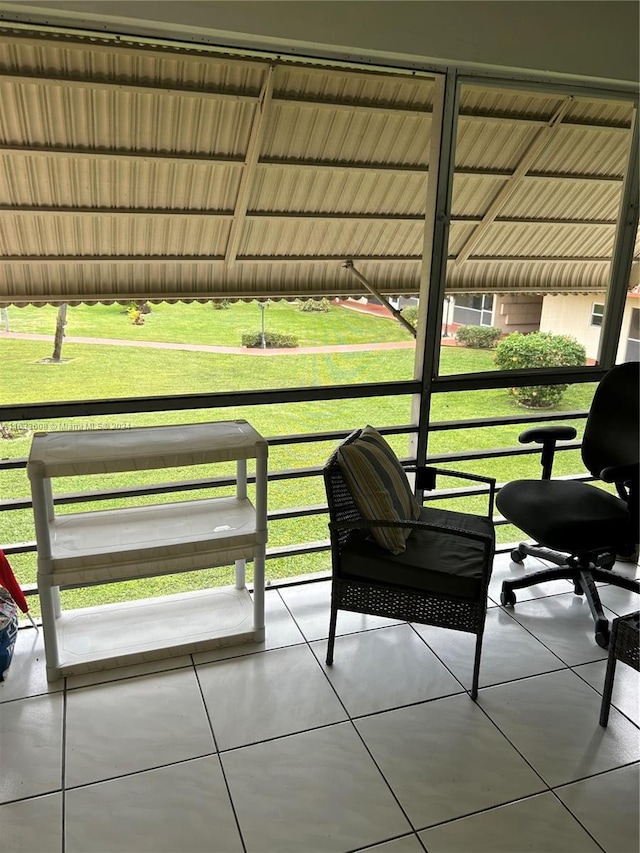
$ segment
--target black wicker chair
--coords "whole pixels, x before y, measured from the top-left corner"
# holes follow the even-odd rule
[[[609,649],[609,653],[600,714],[600,726],[607,727],[613,690],[615,673],[617,661],[621,661],[640,672],[640,611],[613,619]]]
[[[332,665],[338,609],[453,629],[476,634],[476,645],[471,696],[476,699],[489,584],[495,545],[495,534],[492,520],[495,482],[490,478],[433,468],[406,468],[415,472],[417,491],[434,489],[437,474],[474,480],[489,485],[488,511],[485,517],[422,506],[419,519],[395,522],[364,519],[345,480],[338,458],[339,446],[325,465],[324,477],[328,503],[332,558],[331,613],[326,664]],[[374,527],[390,527],[411,528],[404,553],[395,555],[380,547],[370,535]],[[358,439],[362,430],[357,430],[349,436],[341,447]]]

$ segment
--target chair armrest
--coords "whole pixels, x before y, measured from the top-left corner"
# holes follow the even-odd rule
[[[415,472],[416,478],[416,488],[430,491],[434,489],[436,485],[436,478],[438,475],[445,476],[477,482],[484,483],[489,486],[489,503],[487,517],[492,519],[494,505],[496,481],[495,478],[474,474],[430,466],[415,466],[407,468],[408,471]]]
[[[550,441],[567,440],[572,440],[577,436],[577,432],[575,428],[561,425],[550,425],[525,430],[519,436],[519,442],[524,444],[533,442],[545,444]]]
[[[630,481],[635,482],[638,480],[640,464],[637,462],[629,465],[609,466],[602,470],[599,476],[602,481],[609,483],[625,483]]]
[[[471,531],[449,525],[438,524],[419,520],[401,520],[397,521],[383,520],[365,520],[361,519],[354,521],[328,522],[329,531],[346,530],[365,530],[377,527],[392,527],[405,529],[410,528],[426,530],[431,530],[449,535],[457,536],[481,542],[492,546],[494,540],[492,536],[475,531]]]
[[[529,429],[522,432],[519,437],[519,442],[524,444],[533,442],[542,444],[541,461],[542,469],[542,479],[550,479],[552,470],[557,440],[570,440],[576,438],[577,432],[573,427],[558,425],[545,426]]]

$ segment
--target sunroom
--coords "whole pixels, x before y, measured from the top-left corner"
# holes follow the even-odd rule
[[[540,475],[538,451],[516,441],[522,427],[554,421],[582,428],[595,386],[612,365],[628,360],[635,334],[632,292],[638,281],[637,7],[631,3],[498,4],[486,3],[205,3],[168,4],[0,3],[0,88],[2,107],[0,230],[3,376],[0,541],[38,619],[33,511],[25,465],[34,433],[247,420],[269,443],[264,640],[46,681],[42,632],[24,624],[0,696],[3,780],[0,784],[0,818],[10,851],[340,851],[635,850],[638,843],[639,722],[637,673],[619,666],[609,726],[597,725],[607,653],[594,642],[591,614],[572,588],[547,583],[522,592],[515,608],[500,606],[500,584],[519,570],[508,556],[521,533],[496,516],[497,537],[478,702],[470,700],[470,648],[468,635],[375,617],[340,614],[334,667],[324,665],[329,618],[330,560],[322,466],[340,439],[368,423],[381,429],[401,458],[507,479]],[[115,346],[82,343],[73,326],[74,311],[146,305],[170,325],[172,305],[217,315],[243,311],[263,330],[309,299],[330,302],[333,320],[300,354],[260,352],[206,353],[191,367],[188,334],[167,360],[164,384],[145,378],[157,369],[145,347],[128,347],[131,393],[111,393]],[[586,324],[590,357],[585,365],[500,371],[488,353],[450,346],[449,310],[457,295],[468,306],[498,300],[505,331],[530,331],[529,306],[550,300],[544,330],[581,337],[572,305],[598,305],[598,322]],[[88,508],[228,492],[233,474],[201,466],[160,487],[153,471],[75,482],[56,499],[62,512],[79,503]],[[63,607],[74,609],[201,590],[232,575],[213,571],[64,591]],[[409,296],[418,301],[416,337],[405,328],[349,351],[340,331],[373,304],[395,330],[390,301]],[[64,365],[44,364],[51,344],[32,339],[24,318],[43,310],[54,322],[60,306],[68,306]],[[509,388],[568,385],[562,405],[550,409],[519,408]],[[482,490],[448,484],[432,498],[473,511],[484,498]],[[603,587],[600,594],[610,619],[638,609],[635,594]],[[558,475],[585,479],[577,439],[558,453]],[[615,566],[635,578],[637,565]]]

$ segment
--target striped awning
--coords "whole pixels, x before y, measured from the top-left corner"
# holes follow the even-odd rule
[[[160,301],[363,295],[362,284],[343,267],[348,258],[381,294],[406,296],[418,292],[424,236],[434,82],[427,74],[359,70],[227,54],[193,47],[171,48],[136,43],[135,38],[65,35],[5,28],[0,33],[0,302],[10,304],[146,300]],[[633,114],[632,102],[467,84],[461,90],[447,272],[448,291],[484,293],[601,292],[606,289]]]

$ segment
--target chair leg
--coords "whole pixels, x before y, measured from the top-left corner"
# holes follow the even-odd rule
[[[614,622],[610,643],[608,660],[602,699],[599,724],[603,727],[607,726],[612,696],[616,664],[616,650],[617,626]]]
[[[517,550],[521,552],[522,557],[528,556],[532,556],[540,558],[559,566],[565,566],[568,554],[556,551],[537,544],[519,543]]]
[[[527,588],[533,585],[544,582],[559,579],[572,580],[576,574],[576,570],[570,567],[563,571],[560,567],[556,568],[548,568],[533,572],[516,579],[508,580],[503,581],[502,589],[503,591]]]
[[[479,675],[483,636],[483,630],[477,636],[474,661],[473,677],[471,693],[470,695],[473,700],[477,700],[479,680]]]
[[[337,622],[337,616],[338,608],[333,602],[333,598],[332,598],[328,641],[326,661],[327,665],[333,665],[333,658],[335,637]]]
[[[603,648],[608,648],[610,638],[609,623],[605,615],[593,577],[588,571],[581,571],[579,575],[579,583],[584,593],[593,618],[595,622],[595,635],[596,643]]]

